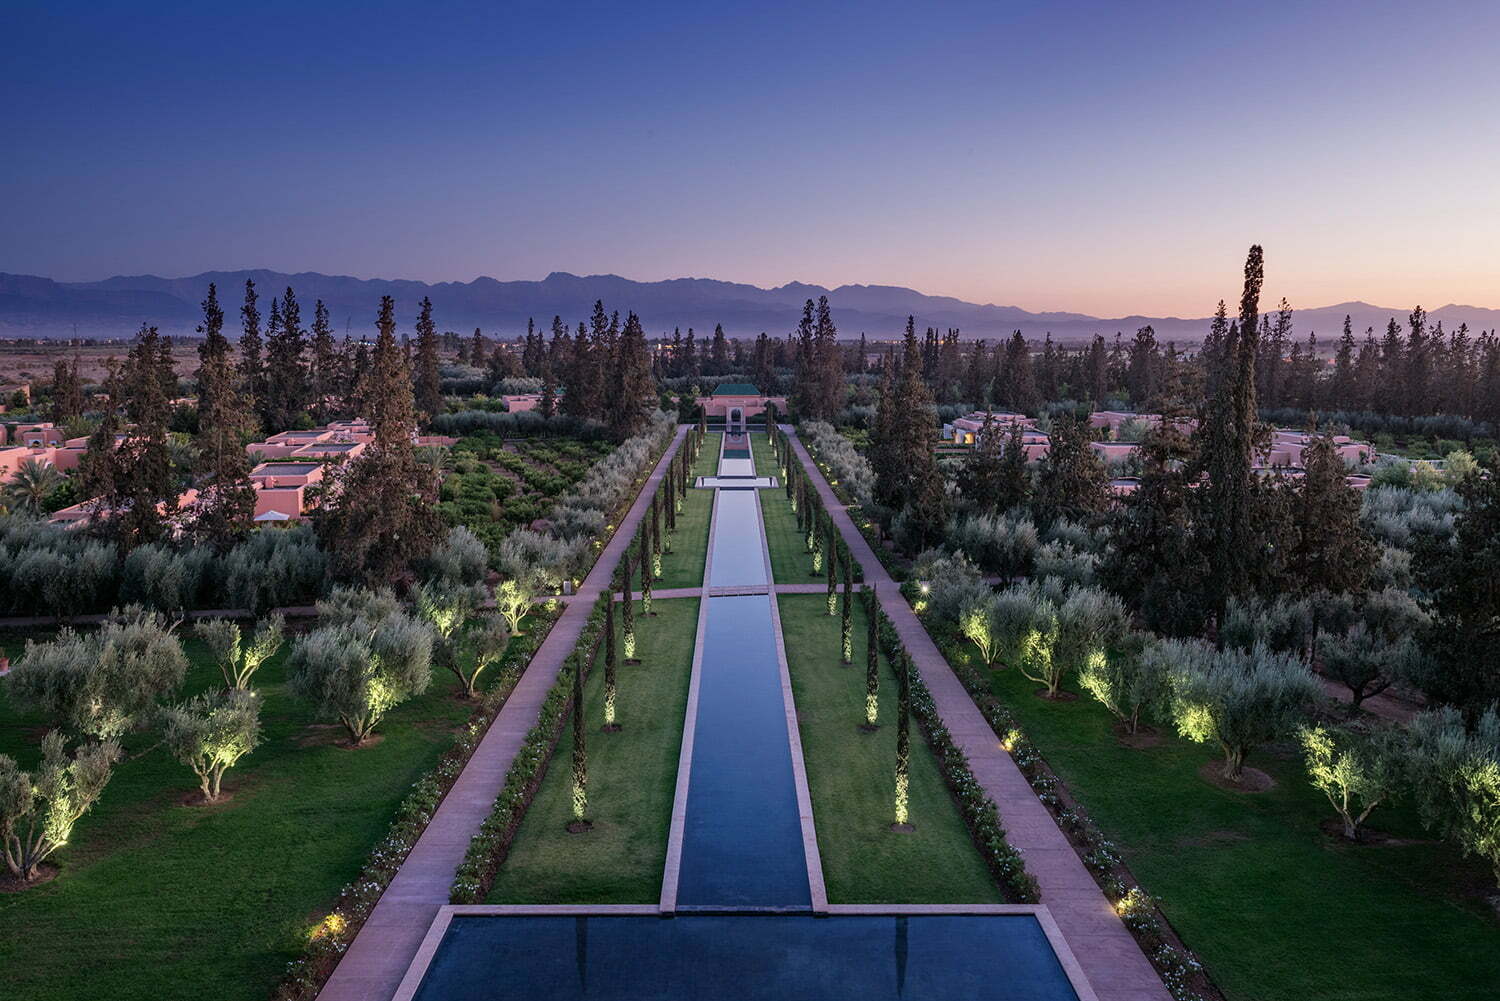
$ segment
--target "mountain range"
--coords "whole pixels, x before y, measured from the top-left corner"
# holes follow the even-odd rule
[[[60,283],[44,277],[0,273],[0,337],[125,337],[147,322],[172,335],[191,334],[201,318],[200,303],[210,282],[217,283],[231,338],[235,336],[244,281],[253,279],[261,296],[262,315],[269,311],[269,298],[293,286],[308,322],[316,298],[327,304],[337,334],[370,335],[381,295],[394,296],[401,330],[411,331],[421,297],[431,296],[439,328],[468,333],[478,326],[489,336],[510,337],[524,331],[529,317],[545,330],[555,313],[574,326],[589,315],[595,300],[603,300],[607,309],[638,312],[649,335],[694,327],[702,336],[720,322],[731,336],[752,337],[763,331],[779,336],[794,330],[806,299],[828,295],[841,336],[887,339],[901,334],[908,314],[916,316],[918,327],[959,328],[965,338],[1000,339],[1017,330],[1037,339],[1050,332],[1061,343],[1076,343],[1100,333],[1109,338],[1151,324],[1159,339],[1189,343],[1202,340],[1209,318],[1127,316],[1103,318],[1070,312],[1032,312],[1013,306],[973,303],[896,286],[846,285],[831,289],[795,281],[772,289],[699,277],[641,283],[613,275],[580,276],[556,271],[540,281],[501,281],[484,276],[469,282],[422,282],[254,270],[204,273],[188,277],[118,276],[95,282]],[[1410,307],[1384,307],[1357,301],[1298,311],[1295,320],[1299,338],[1313,330],[1324,343],[1336,338],[1348,313],[1359,336],[1369,326],[1381,333],[1391,316],[1404,323]],[[1429,311],[1430,323],[1440,319],[1449,330],[1465,321],[1473,331],[1500,327],[1500,310],[1450,304]]]

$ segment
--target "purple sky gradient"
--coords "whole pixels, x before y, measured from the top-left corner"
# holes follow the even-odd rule
[[[0,91],[5,109],[0,175],[0,270],[74,280],[254,267],[429,280],[540,278],[550,271],[611,272],[642,280],[698,275],[772,286],[789,281],[896,284],[977,301],[1097,314],[1207,315],[1220,297],[1233,301],[1246,245],[1266,245],[1268,295],[1304,308],[1359,298],[1387,305],[1500,304],[1494,237],[1500,230],[1500,91],[1493,78],[1500,5],[1351,3],[1230,5],[1195,3],[786,4],[727,13],[710,4],[305,4],[60,5],[10,1],[0,12]]]

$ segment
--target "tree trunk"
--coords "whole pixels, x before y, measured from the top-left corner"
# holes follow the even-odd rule
[[[1226,758],[1224,768],[1224,776],[1228,780],[1237,784],[1241,781],[1243,773],[1243,764],[1245,753],[1243,749],[1225,745]]]

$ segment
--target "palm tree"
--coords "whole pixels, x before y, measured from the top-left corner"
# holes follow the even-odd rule
[[[35,514],[42,513],[45,499],[63,483],[64,478],[51,464],[35,458],[27,458],[22,461],[13,477],[5,487],[5,491],[15,510]]]

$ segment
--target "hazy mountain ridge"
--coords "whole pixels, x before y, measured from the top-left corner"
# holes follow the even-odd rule
[[[0,337],[68,337],[74,335],[104,337],[130,335],[145,321],[173,334],[191,333],[201,317],[199,305],[209,282],[217,282],[231,334],[237,326],[244,280],[254,280],[262,297],[262,314],[269,312],[269,298],[292,285],[303,305],[304,321],[310,320],[313,299],[323,299],[338,333],[370,334],[380,295],[394,295],[401,328],[410,332],[421,296],[431,296],[439,327],[467,333],[480,326],[488,335],[512,336],[523,331],[529,316],[546,329],[555,313],[572,326],[589,315],[594,300],[603,299],[608,309],[636,310],[650,334],[692,327],[705,334],[720,322],[732,336],[782,335],[795,329],[804,300],[827,294],[843,337],[889,338],[900,334],[908,314],[916,315],[919,327],[960,328],[966,338],[1000,339],[1017,329],[1037,339],[1049,332],[1060,342],[1132,332],[1149,323],[1161,339],[1199,341],[1210,323],[1208,318],[1130,316],[1106,319],[1065,311],[1032,312],[1013,306],[970,303],[950,296],[931,296],[900,286],[846,285],[834,289],[798,282],[770,288],[700,277],[639,283],[616,275],[581,276],[556,271],[539,281],[502,281],[486,276],[467,282],[425,283],[413,280],[365,279],[308,272],[291,274],[262,270],[204,273],[188,277],[116,276],[98,282],[60,283],[44,277],[0,273]],[[1410,308],[1381,307],[1355,301],[1296,312],[1298,337],[1315,330],[1322,344],[1338,338],[1346,312],[1360,337],[1368,326],[1380,333],[1391,316],[1404,323]],[[1450,329],[1465,321],[1474,331],[1500,326],[1500,310],[1450,304],[1429,311],[1430,320]]]

